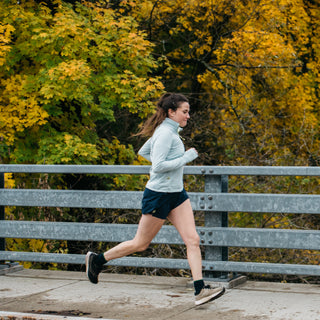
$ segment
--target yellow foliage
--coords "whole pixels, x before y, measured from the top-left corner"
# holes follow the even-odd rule
[[[302,0],[288,1],[254,1],[243,4],[243,1],[189,1],[167,2],[162,2],[165,9],[159,4],[152,16],[165,26],[168,19],[166,15],[169,9],[172,14],[179,12],[176,25],[168,32],[179,44],[166,54],[175,63],[172,68],[174,75],[183,79],[192,67],[182,61],[192,61],[203,66],[202,71],[196,74],[196,80],[206,94],[202,102],[215,106],[215,110],[203,111],[205,128],[211,129],[217,140],[217,145],[233,150],[227,158],[221,155],[221,161],[236,164],[251,164],[265,160],[267,164],[293,164],[308,159],[308,154],[316,154],[320,146],[319,141],[314,139],[314,135],[319,125],[316,86],[315,81],[319,81],[319,39],[313,35],[320,33],[316,27],[319,23],[316,17],[319,12],[319,5],[306,5]],[[181,87],[188,89],[188,81],[183,81]],[[308,68],[308,72],[302,72],[304,64]],[[184,37],[186,41],[185,45],[179,40]],[[310,60],[305,61],[305,55],[310,55]],[[213,144],[202,142],[208,147]],[[295,151],[300,150],[297,158]],[[314,55],[310,48],[318,53]],[[303,146],[298,145],[303,141]]]
[[[4,138],[11,146],[15,140],[15,136],[17,132],[21,132],[29,128],[42,125],[47,122],[48,114],[40,105],[38,99],[38,94],[35,92],[28,92],[27,89],[28,83],[32,77],[18,75],[14,75],[7,79],[0,80],[0,84],[3,88],[2,94],[0,97],[0,112],[1,116],[0,121],[0,137]]]
[[[67,164],[80,164],[84,162],[89,161],[94,162],[99,157],[99,153],[97,149],[96,145],[90,143],[86,143],[81,140],[78,136],[66,133],[62,133],[62,134],[51,137],[44,139],[40,142],[40,146],[39,157],[45,160],[47,164],[56,164],[60,163]],[[42,163],[41,159],[39,163]]]
[[[11,173],[6,173],[4,174],[5,182],[5,188],[7,189],[11,189],[15,187],[15,180],[13,178],[13,174]]]
[[[13,26],[9,24],[4,24],[0,23],[0,66],[4,65],[4,64],[6,60],[6,56],[7,52],[9,52],[11,48],[10,43],[11,39],[11,35],[14,30],[15,30]]]

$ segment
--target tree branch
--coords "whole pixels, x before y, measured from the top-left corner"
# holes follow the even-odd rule
[[[229,102],[230,106],[239,122],[242,129],[242,133],[244,136],[245,132],[245,127],[234,105],[233,106],[232,93],[232,89],[227,83],[222,80],[218,72],[214,69],[208,64],[204,61],[200,61],[202,60],[198,61],[201,62],[208,70],[214,74],[217,79],[227,91],[228,97]]]

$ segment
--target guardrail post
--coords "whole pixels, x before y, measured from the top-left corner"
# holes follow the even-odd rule
[[[228,193],[228,175],[205,175],[205,193]],[[228,227],[228,212],[215,212],[205,211],[205,227]],[[205,249],[205,260],[218,261],[228,261],[228,247],[221,247],[207,246]],[[205,274],[205,278],[213,278],[226,281],[228,278],[228,272],[207,271],[203,274]]]
[[[23,269],[23,266],[16,262],[10,262],[6,263],[6,261],[0,261],[0,275],[6,274],[12,272],[19,271]],[[0,172],[0,189],[4,189],[5,187],[5,174],[2,172]],[[5,220],[5,206],[0,206],[0,223],[2,222],[1,221]],[[0,238],[0,251],[5,251],[6,249],[6,243],[5,238]]]
[[[0,206],[0,222],[1,224],[1,220],[5,220],[5,208],[4,206]],[[4,181],[4,173],[0,173],[0,187],[2,190],[5,186]],[[0,238],[0,251],[5,251],[5,240],[4,238]],[[4,263],[4,261],[0,261],[0,264]]]

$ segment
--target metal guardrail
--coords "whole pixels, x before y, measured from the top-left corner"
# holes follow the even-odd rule
[[[228,261],[228,247],[276,248],[316,250],[320,250],[320,230],[304,230],[237,228],[228,228],[228,212],[266,212],[320,214],[320,195],[296,194],[260,194],[228,193],[228,175],[297,176],[320,176],[320,168],[310,167],[227,167],[205,166],[186,166],[183,174],[203,175],[205,180],[205,192],[190,192],[189,194],[193,209],[205,212],[205,227],[197,227],[202,245],[206,247],[203,267],[207,277],[225,277],[228,272],[243,272],[288,274],[320,276],[320,265],[281,264]],[[115,174],[148,174],[150,166],[49,165],[0,165],[0,238],[48,239],[117,242],[131,239],[136,231],[138,225],[131,225],[30,221],[4,221],[4,206],[35,206],[101,208],[140,209],[142,192],[130,191],[64,190],[4,189],[3,173],[30,173]],[[0,243],[0,260],[50,262],[84,264],[84,255],[5,251],[3,239]],[[162,268],[189,269],[187,260],[180,259],[126,257],[110,261],[109,265]],[[181,238],[173,226],[164,226],[152,242],[154,243],[183,244]]]

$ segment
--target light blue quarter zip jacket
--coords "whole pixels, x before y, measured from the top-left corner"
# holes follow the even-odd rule
[[[137,153],[153,163],[152,164],[150,172],[150,178],[146,186],[148,189],[159,192],[179,192],[183,190],[183,166],[189,162],[197,158],[198,156],[197,152],[193,149],[185,150],[184,145],[178,133],[179,128],[179,124],[168,117],[156,129],[153,135],[141,148]]]

